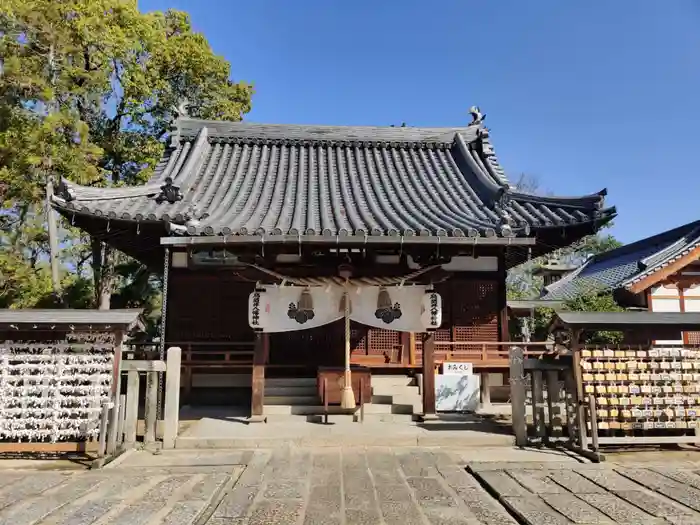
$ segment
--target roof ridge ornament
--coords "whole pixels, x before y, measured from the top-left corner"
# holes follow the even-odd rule
[[[160,204],[166,201],[171,204],[173,204],[183,199],[183,196],[181,192],[179,187],[174,185],[171,177],[166,177],[164,184],[160,188],[161,192],[155,197],[155,201]]]
[[[472,117],[472,122],[469,123],[468,126],[472,126],[481,125],[485,119],[486,115],[482,113],[478,106],[470,106],[469,112]]]
[[[75,194],[74,190],[69,187],[64,179],[60,178],[59,182],[54,188],[54,193],[57,197],[61,198],[67,202],[73,201],[75,198]]]

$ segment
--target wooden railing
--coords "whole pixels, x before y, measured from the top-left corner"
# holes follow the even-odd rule
[[[166,347],[176,346],[182,348],[182,368],[222,368],[235,369],[239,368],[247,369],[253,366],[253,342],[234,342],[230,341],[216,342],[167,341]],[[130,354],[143,357],[152,357],[152,354],[158,354],[159,343],[131,343],[125,353],[125,359],[129,359]]]
[[[435,361],[437,365],[446,362],[469,362],[479,368],[507,368],[509,364],[509,348],[516,346],[523,349],[525,357],[538,358],[549,352],[545,343],[499,342],[480,342],[476,341],[458,342],[435,341]]]
[[[253,342],[221,341],[215,342],[168,341],[166,347],[175,346],[182,348],[182,367],[186,378],[193,370],[212,369],[223,369],[247,371],[253,367]],[[508,351],[510,347],[517,346],[523,349],[526,357],[538,358],[549,351],[544,343],[496,342],[469,341],[465,342],[435,341],[435,364],[440,365],[444,362],[470,362],[479,368],[508,368]],[[376,355],[352,355],[352,363],[364,366],[386,368],[421,368],[421,363],[388,362],[383,354]],[[130,343],[124,354],[124,359],[157,359],[159,347],[158,343]],[[281,365],[267,364],[272,368],[303,368],[308,365],[301,363],[293,365]],[[416,350],[416,355],[420,361],[420,350]]]

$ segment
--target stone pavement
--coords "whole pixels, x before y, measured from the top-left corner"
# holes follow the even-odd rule
[[[692,461],[659,463],[585,465],[568,456],[531,451],[518,451],[504,447],[470,449],[388,448],[376,447],[307,449],[288,447],[274,450],[228,451],[175,451],[154,455],[146,451],[129,454],[100,471],[60,471],[0,470],[0,525],[96,524],[153,525],[337,525],[495,525],[520,523],[537,524],[700,524],[700,464]]]
[[[653,464],[641,463],[634,467],[627,464],[578,464],[550,462],[544,463],[491,462],[470,464],[468,468],[499,500],[508,509],[524,523],[554,525],[575,523],[584,524],[674,524],[681,525],[700,524],[700,463],[694,462]]]

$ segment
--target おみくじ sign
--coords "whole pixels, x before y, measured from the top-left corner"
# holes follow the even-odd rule
[[[469,375],[473,374],[473,364],[466,362],[443,362],[443,375]]]

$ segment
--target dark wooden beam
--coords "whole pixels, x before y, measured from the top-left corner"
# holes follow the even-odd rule
[[[251,407],[251,421],[265,421],[263,412],[264,404],[265,376],[265,366],[268,359],[269,345],[269,333],[257,332],[255,341],[251,382],[252,384]]]
[[[423,334],[422,350],[423,382],[422,400],[423,402],[423,419],[434,419],[436,415],[435,382],[435,362],[434,357],[435,341],[434,332],[428,332]]]

